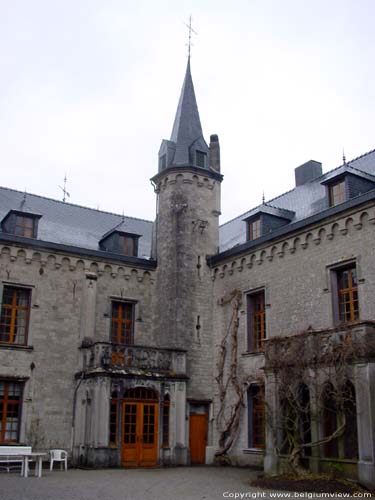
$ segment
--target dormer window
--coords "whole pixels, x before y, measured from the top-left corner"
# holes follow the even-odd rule
[[[120,231],[111,231],[109,234],[105,235],[99,243],[100,249],[110,252],[117,253],[127,256],[137,257],[138,253],[138,240],[140,236],[135,234],[127,233]]]
[[[120,246],[122,249],[122,253],[125,255],[132,256],[136,256],[136,238],[132,235],[120,235],[119,238]]]
[[[369,174],[352,168],[349,166],[344,166],[333,176],[329,175],[320,183],[326,186],[327,194],[327,200],[329,207],[335,207],[348,201],[353,198],[361,195],[375,188],[375,176]]]
[[[41,216],[34,214],[18,211],[11,210],[6,216],[1,223],[2,231],[6,233],[29,238],[37,238],[38,221]]]
[[[161,156],[159,160],[160,161],[159,170],[164,170],[166,167],[167,163],[167,159],[166,154],[165,154]]]
[[[257,218],[252,220],[248,222],[248,240],[254,240],[260,237],[261,235],[261,222],[260,217]]]
[[[201,168],[206,168],[207,160],[207,154],[201,151],[196,151],[196,165]]]
[[[346,183],[345,179],[342,179],[334,183],[328,185],[329,192],[329,203],[331,207],[338,205],[342,203],[347,200],[346,193]]]

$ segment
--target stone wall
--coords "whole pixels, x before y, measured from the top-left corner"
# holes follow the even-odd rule
[[[310,327],[315,330],[328,328],[334,325],[333,303],[335,299],[330,277],[331,269],[355,260],[357,271],[360,314],[360,320],[375,320],[373,299],[375,292],[374,248],[375,208],[372,203],[355,210],[350,211],[325,220],[324,223],[306,228],[287,237],[261,245],[250,253],[237,256],[222,262],[212,272],[214,302],[213,325],[214,345],[218,345],[225,334],[230,316],[230,305],[222,305],[223,300],[231,290],[238,289],[244,292],[239,325],[239,367],[240,379],[249,383],[258,379],[264,362],[262,353],[249,353],[247,343],[247,320],[246,293],[258,289],[265,289],[266,325],[267,337],[288,335],[306,330]],[[259,452],[248,450],[247,400],[245,396],[245,405],[241,418],[240,432],[231,452],[234,461],[241,463],[259,463]],[[215,399],[214,411],[215,415],[220,404]],[[216,361],[218,352],[216,346]],[[217,398],[217,386],[215,392]]]
[[[76,384],[75,375],[78,371],[80,359],[79,347],[84,337],[109,341],[110,329],[110,298],[136,300],[135,342],[151,345],[155,342],[152,332],[152,301],[155,272],[108,261],[95,262],[68,255],[40,251],[14,246],[0,246],[0,297],[4,284],[31,288],[31,309],[27,347],[0,346],[0,377],[21,377],[26,379],[24,395],[20,441],[32,446],[37,450],[56,448],[71,449],[73,401]]]

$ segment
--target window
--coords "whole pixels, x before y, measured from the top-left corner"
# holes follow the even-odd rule
[[[358,298],[357,275],[355,266],[354,266],[336,271],[337,277],[338,305],[338,314],[340,322],[350,322],[359,319],[359,305]]]
[[[20,420],[22,400],[23,384],[16,382],[6,381],[0,380],[0,442],[6,443],[17,442],[19,439]]]
[[[28,326],[30,311],[30,298],[31,294],[30,290],[5,285],[3,289],[3,294],[0,321],[0,344],[26,345],[27,341]]]
[[[166,156],[165,154],[161,156],[159,162],[160,160],[160,170],[164,170],[165,169],[167,164]]]
[[[323,433],[325,438],[331,435],[345,422],[344,432],[334,439],[325,443],[324,448],[325,457],[358,459],[358,442],[356,401],[355,388],[351,382],[347,381],[341,390],[335,389],[332,384],[328,383],[325,385],[322,396],[323,400]]]
[[[206,168],[206,162],[207,154],[201,151],[196,151],[196,165],[201,168]]]
[[[100,249],[105,251],[118,253],[123,255],[130,256],[138,256],[138,243],[139,235],[132,234],[118,231],[111,231],[110,233],[103,237],[99,244]]]
[[[116,301],[112,301],[112,306],[111,331],[111,342],[117,344],[133,344],[134,303]]]
[[[250,240],[254,240],[260,237],[261,235],[261,230],[260,217],[256,219],[248,222],[248,239]]]
[[[328,186],[329,192],[329,203],[331,207],[335,206],[346,201],[346,184],[345,179],[343,179],[339,181]]]
[[[265,448],[265,416],[264,393],[264,387],[253,385],[248,391],[248,419],[249,423],[248,432],[248,444],[249,448]]]
[[[38,221],[40,217],[39,215],[31,214],[27,214],[23,212],[15,211],[11,210],[6,216],[3,220],[1,224],[3,231],[7,233],[30,238],[36,238],[37,232]]]
[[[169,447],[169,429],[170,407],[170,398],[168,394],[164,397],[163,411],[162,422],[162,428],[163,432],[162,439],[162,445],[165,449]]]
[[[255,293],[248,294],[248,352],[259,352],[264,350],[264,341],[266,337],[266,329],[265,306],[265,294],[264,289]]]
[[[114,391],[111,398],[110,403],[110,421],[109,428],[110,426],[109,444],[113,446],[117,445],[118,418],[118,395],[116,391]]]
[[[119,239],[120,243],[120,247],[122,250],[121,254],[122,253],[125,255],[132,256],[136,256],[135,248],[136,248],[135,242],[135,238],[131,236],[129,236],[121,235]]]

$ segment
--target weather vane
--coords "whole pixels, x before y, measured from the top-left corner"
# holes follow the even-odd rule
[[[191,49],[192,44],[193,45],[191,41],[192,33],[196,34],[194,35],[198,35],[198,34],[192,27],[192,16],[190,16],[189,19],[189,24],[184,23],[186,27],[187,27],[189,31],[188,46],[188,56],[190,60]]]
[[[70,195],[68,191],[66,190],[67,176],[65,173],[64,182],[64,187],[59,186],[63,193],[63,200],[61,201],[65,202],[66,201],[66,197],[70,197]]]

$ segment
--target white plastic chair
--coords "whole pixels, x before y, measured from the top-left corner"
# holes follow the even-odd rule
[[[65,472],[67,469],[67,463],[68,453],[64,450],[56,449],[52,449],[54,450],[50,450],[50,471],[52,471],[54,462],[60,462],[60,467],[62,471],[63,468],[63,463],[65,463]]]

